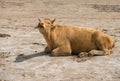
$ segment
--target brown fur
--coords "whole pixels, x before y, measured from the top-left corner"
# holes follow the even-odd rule
[[[97,54],[100,55],[106,55],[111,53],[111,50],[114,45],[115,41],[109,36],[98,30],[92,28],[82,27],[74,27],[59,25],[53,24],[55,20],[47,19],[48,18],[41,20],[39,18],[39,23],[37,27],[39,30],[43,35],[48,45],[48,46],[49,47],[45,48],[45,52],[52,52],[52,55],[55,56],[72,55],[70,54],[75,53],[88,52],[93,55],[97,53],[95,52],[94,54],[94,50],[101,51],[105,52],[102,54]]]

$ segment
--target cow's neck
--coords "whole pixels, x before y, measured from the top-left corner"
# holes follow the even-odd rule
[[[48,45],[49,49],[51,49],[52,51],[53,47],[53,41],[54,43],[52,34],[49,30],[49,32],[43,35]]]
[[[53,27],[50,27],[52,28],[45,33],[43,35],[48,45],[49,49],[52,49],[50,50],[54,49],[55,46],[54,45],[55,40],[54,42],[54,37],[55,33],[54,35],[55,27],[54,25]]]

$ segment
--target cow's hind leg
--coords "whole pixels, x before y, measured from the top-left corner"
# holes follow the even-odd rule
[[[88,55],[91,56],[101,56],[105,55],[104,51],[100,50],[92,50],[88,52]]]
[[[83,52],[79,53],[78,57],[83,58],[83,57],[96,56],[101,56],[105,55],[104,52],[105,51],[99,50],[92,50],[88,52]]]
[[[94,50],[89,53],[95,52],[98,53],[98,56],[100,52],[100,55],[107,55],[111,54],[111,50],[108,48],[110,47],[109,44],[109,38],[105,37],[104,35],[99,32],[95,32],[93,37],[95,38],[93,38],[96,46],[98,50]]]

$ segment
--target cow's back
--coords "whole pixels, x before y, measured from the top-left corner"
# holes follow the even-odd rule
[[[85,51],[86,52],[91,50],[97,48],[94,43],[93,39],[92,38],[93,33],[98,30],[90,28],[82,27],[71,27],[73,28],[69,28],[67,32],[69,34],[66,34],[68,38],[68,39],[70,42],[73,54],[74,53],[79,53]]]
[[[74,27],[66,26],[56,25],[56,29],[54,31],[53,36],[52,34],[54,42],[52,45],[53,45],[55,49],[57,46],[61,46],[61,44],[65,44],[63,45],[67,44],[64,42],[69,42],[73,53],[88,52],[94,49],[99,49],[98,46],[97,47],[95,40],[97,39],[93,36],[97,35],[96,32],[103,36],[103,37],[106,36],[106,38],[111,40],[111,38],[107,35],[98,30],[92,28],[82,27]],[[110,43],[105,40],[107,39],[102,40],[107,42],[109,47],[111,46],[109,45]],[[104,39],[100,37],[102,36],[98,36],[102,39]]]

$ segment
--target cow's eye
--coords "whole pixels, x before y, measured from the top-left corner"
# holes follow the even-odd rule
[[[49,24],[50,24],[50,22],[46,23]]]

